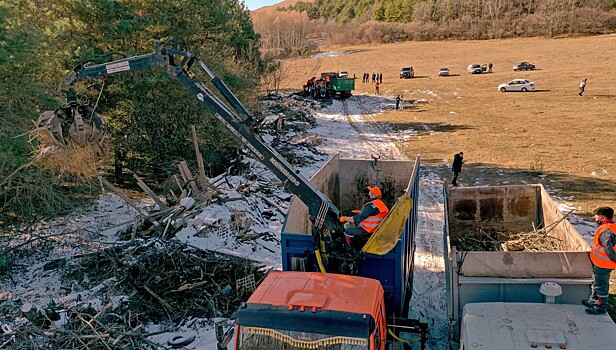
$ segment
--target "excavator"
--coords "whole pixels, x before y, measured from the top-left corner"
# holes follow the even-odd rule
[[[124,58],[104,63],[91,65],[88,61],[79,62],[63,80],[61,86],[68,88],[67,97],[67,104],[53,111],[46,111],[41,114],[38,121],[38,126],[46,130],[56,146],[66,147],[71,140],[81,146],[102,140],[106,131],[106,124],[103,118],[89,106],[78,102],[73,86],[77,82],[153,68],[162,68],[173,77],[200,101],[202,106],[219,120],[261,162],[281,180],[289,191],[301,199],[308,207],[314,223],[313,238],[318,252],[325,253],[325,239],[328,247],[333,246],[332,254],[328,253],[333,269],[337,271],[352,270],[351,261],[346,257],[342,236],[342,227],[339,221],[340,213],[339,209],[278,153],[261,139],[252,129],[254,121],[250,114],[219,77],[212,72],[202,59],[198,51],[188,50],[183,40],[173,39],[166,42],[156,41],[153,53],[131,57],[116,53]],[[211,82],[233,109],[226,104],[192,71],[196,68],[200,68],[211,78]]]
[[[284,319],[294,327],[291,335],[274,332],[272,337],[250,327],[242,329],[244,336],[249,328],[256,332],[256,337],[248,337],[258,342],[236,343],[236,349],[385,349],[388,334],[400,339],[389,327],[386,318],[383,288],[378,280],[357,276],[363,253],[350,248],[344,238],[343,226],[340,221],[341,212],[334,203],[253,131],[254,119],[242,104],[224,83],[203,61],[199,51],[188,50],[186,43],[179,38],[166,41],[155,41],[153,53],[129,57],[121,53],[122,58],[94,65],[91,60],[79,62],[62,81],[62,86],[67,89],[67,104],[53,111],[44,111],[39,118],[39,127],[46,130],[57,147],[66,147],[73,142],[80,146],[102,141],[106,131],[106,122],[91,106],[80,103],[73,88],[75,83],[153,68],[162,69],[174,78],[199,101],[206,110],[213,115],[261,162],[284,183],[285,187],[307,206],[311,227],[312,249],[305,249],[306,260],[313,262],[307,269],[314,272],[275,272],[262,283],[266,291],[258,288],[252,296],[266,300],[265,296],[276,298],[276,288],[288,289],[293,287],[295,297],[292,305],[287,305],[288,309],[300,308],[304,311],[306,300],[312,306],[317,299],[323,301],[346,289],[345,297],[352,295],[362,296],[367,301],[353,311],[343,312],[333,304],[331,311],[322,303],[311,307],[314,324],[307,324],[297,315],[285,314]],[[301,327],[315,328],[323,319],[332,324],[339,324],[346,336],[341,336],[331,330],[315,341],[301,340]],[[422,350],[427,338],[427,325],[414,320],[399,321],[409,333],[421,334]],[[250,313],[243,312],[243,318],[258,324],[274,321],[269,317],[281,317],[276,312],[262,313],[258,310]],[[228,105],[202,81],[195,72],[199,68],[210,78],[210,82],[228,103]],[[225,348],[234,329],[239,332],[238,326],[225,332],[219,331],[219,348]],[[273,342],[263,347],[263,340]],[[308,289],[308,281],[313,281],[312,287]],[[362,335],[361,339],[356,339],[359,331]],[[408,288],[406,283],[401,288]],[[302,286],[306,287],[302,294]]]

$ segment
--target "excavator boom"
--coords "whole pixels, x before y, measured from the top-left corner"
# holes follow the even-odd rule
[[[175,78],[200,101],[202,105],[230,130],[235,137],[252,152],[254,156],[280,179],[288,190],[294,194],[307,205],[313,224],[313,239],[317,248],[321,249],[321,242],[323,234],[335,236],[341,234],[342,230],[339,221],[340,211],[324,194],[319,191],[289,163],[279,154],[262,140],[252,129],[253,119],[241,103],[225,85],[207,66],[202,60],[198,51],[183,50],[166,46],[164,42],[155,42],[155,52],[149,54],[124,58],[100,64],[90,65],[83,63],[78,64],[62,82],[69,86],[76,82],[152,68],[161,67],[169,74]],[[211,77],[211,82],[233,108],[228,106],[203,83],[192,70],[195,64],[206,72]]]

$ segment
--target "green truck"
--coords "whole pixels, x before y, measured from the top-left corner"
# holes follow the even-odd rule
[[[332,98],[346,99],[352,96],[351,92],[355,87],[355,78],[348,78],[348,72],[342,72],[340,73],[332,72],[321,73],[321,78],[313,77],[307,81],[303,88],[301,95],[305,97],[311,97],[324,103],[328,104],[332,104]]]
[[[338,73],[334,72],[325,72],[321,74],[321,78],[325,81],[327,89],[328,94],[332,97],[338,97],[342,99],[352,96],[351,92],[355,87],[355,78],[341,77]]]

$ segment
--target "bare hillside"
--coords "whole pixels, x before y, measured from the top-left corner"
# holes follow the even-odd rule
[[[256,10],[252,11],[251,12],[253,18],[257,17],[265,13],[270,13],[276,11],[277,8],[282,7],[286,7],[294,5],[298,2],[300,1],[307,2],[311,2],[314,0],[285,0],[273,5],[262,7]]]

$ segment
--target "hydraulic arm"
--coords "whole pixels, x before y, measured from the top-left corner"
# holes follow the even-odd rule
[[[100,64],[90,65],[80,62],[63,81],[69,86],[76,82],[157,67],[163,68],[169,74],[175,78],[200,101],[202,105],[228,128],[254,155],[261,162],[283,182],[286,188],[301,199],[307,206],[314,225],[312,234],[316,249],[322,249],[321,239],[324,233],[335,237],[342,232],[339,221],[340,211],[324,194],[319,191],[287,161],[259,137],[251,128],[253,119],[241,103],[219,78],[213,73],[201,59],[199,52],[169,47],[164,42],[155,42],[155,52],[149,54],[124,58]],[[195,65],[202,68],[210,77],[212,83],[234,109],[230,108],[199,79],[192,70]]]

